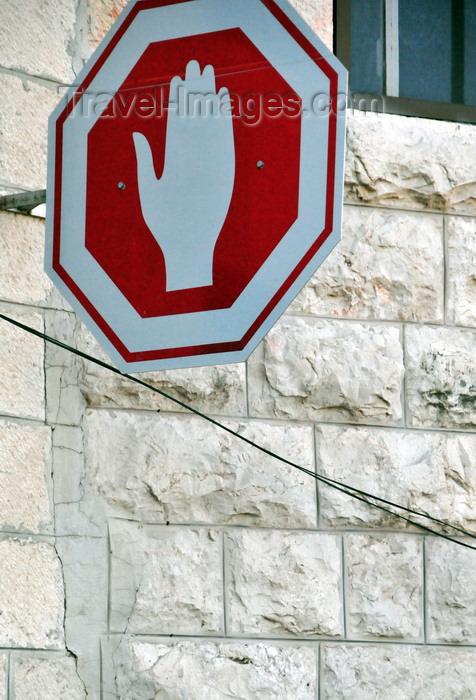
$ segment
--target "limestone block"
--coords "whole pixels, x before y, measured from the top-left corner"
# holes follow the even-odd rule
[[[2,177],[27,189],[44,189],[46,185],[47,121],[50,114],[59,101],[59,96],[54,88],[15,76],[3,73],[0,77],[0,170]]]
[[[145,382],[199,411],[207,413],[237,416],[246,415],[245,384],[245,365],[241,363],[174,370],[166,370],[144,373],[137,375]],[[81,389],[89,406],[118,407],[182,411],[186,409],[150,390],[92,364],[87,362]]]
[[[347,206],[344,210],[342,239],[290,307],[290,312],[361,319],[373,319],[423,321],[439,323],[443,320],[444,277],[443,262],[443,221],[438,216],[396,212],[389,210]]]
[[[69,352],[50,346],[47,350],[47,366],[51,368],[49,383],[51,398],[51,414],[65,424],[77,424],[86,404],[101,407],[185,411],[186,409],[143,386],[88,361],[73,357]],[[234,364],[153,372],[137,374],[140,379],[180,401],[206,413],[239,416],[246,416],[246,368],[244,362]],[[47,329],[51,335],[76,348],[106,363],[111,362],[90,333],[74,314],[56,312],[47,316]]]
[[[7,682],[8,668],[8,656],[5,654],[1,654],[0,657],[0,700],[8,700],[7,690],[8,690]]]
[[[71,52],[76,18],[74,0],[44,0],[35,3],[30,0],[4,0],[0,5],[0,66],[30,74],[68,82],[73,79]]]
[[[449,217],[446,222],[448,255],[447,263],[448,267],[448,274],[447,322],[457,325],[476,327],[476,224],[474,220],[454,217]]]
[[[433,427],[467,429],[473,429],[476,424],[476,333],[472,331],[447,328],[439,329],[428,327],[407,327],[405,334],[407,366],[407,397],[410,425],[417,427]]]
[[[333,13],[332,0],[292,0],[292,4],[310,26],[328,46],[332,51],[333,43]],[[92,47],[96,46],[119,16],[124,7],[128,4],[128,0],[88,0],[89,41]]]
[[[472,700],[476,691],[476,653],[475,649],[438,648],[404,645],[355,646],[351,645],[321,645],[321,700],[365,700],[387,698],[394,700]]]
[[[309,25],[324,42],[331,51],[333,50],[333,5],[332,0],[291,0],[291,3]]]
[[[430,642],[458,642],[466,644],[476,644],[476,552],[443,540],[427,539],[427,560],[426,574],[427,580],[427,614]],[[475,545],[475,540],[468,541],[469,544]]]
[[[63,615],[64,611],[64,596],[61,566],[53,546],[45,543],[39,543],[9,539],[2,539],[0,543],[0,608],[0,647],[33,647],[39,649],[64,649]]]
[[[75,660],[71,657],[52,657],[50,658],[18,658],[14,660],[12,667],[12,680],[16,700],[58,700],[62,698],[69,700],[82,700],[86,697],[85,690],[76,670]]]
[[[289,317],[284,317],[268,334],[249,360],[250,415],[271,417],[344,422],[398,424],[402,418],[401,397],[403,370],[402,348],[398,328],[388,326],[370,326],[353,323]]]
[[[395,638],[417,641],[422,640],[423,628],[422,594],[423,588],[423,563],[421,538],[398,535],[373,536],[362,535],[350,535],[345,538],[345,554],[347,574],[347,596],[346,600],[347,620],[347,634],[353,639],[376,637]]]
[[[6,321],[0,319],[0,326],[2,334],[2,342],[0,346],[0,413],[29,418],[44,419],[44,345],[42,340],[25,331],[14,326]],[[37,330],[43,331],[43,319],[39,314],[27,311],[14,310],[2,307],[1,311],[6,315]]]
[[[29,217],[6,212],[0,212],[0,244],[2,252],[0,259],[0,299],[8,301],[36,305],[44,305],[52,289],[52,285],[43,270],[44,230],[44,220],[34,217]]]
[[[130,0],[87,0],[88,23],[89,35],[89,42],[92,48],[96,47],[117,19]]]
[[[446,521],[453,525],[476,533],[476,436],[472,435],[377,429],[347,428],[321,425],[316,429],[317,469],[323,475],[388,500]],[[405,527],[403,521],[321,484],[319,488],[319,500],[321,523],[327,527],[359,527],[363,525],[382,527]]]
[[[340,588],[341,574],[341,554],[339,538],[327,534],[268,531],[237,530],[227,533],[225,540],[227,583],[227,617],[230,634],[255,634],[275,636],[338,636],[342,634],[342,605]]]
[[[345,177],[346,183],[346,197],[349,202],[362,202],[416,209],[428,208],[474,215],[476,211],[476,184],[474,166],[476,159],[476,125],[412,118],[394,115],[357,112],[348,116],[347,156]]]
[[[110,691],[112,695],[117,695],[123,700],[149,700],[153,697],[163,700],[195,699],[206,700],[292,700],[315,700],[317,689],[317,667],[316,650],[311,647],[282,647],[263,644],[230,643],[224,644],[181,642],[172,645],[156,644],[126,638],[114,654],[117,686]]]
[[[111,630],[136,634],[202,634],[223,632],[222,567],[221,536],[215,530],[147,526],[117,521],[112,523],[111,538],[112,545],[111,568]]]
[[[152,522],[258,525],[270,527],[316,527],[316,493],[313,479],[246,444],[215,426],[195,417],[88,410],[83,423],[86,454],[86,479],[93,493],[106,501],[110,514]],[[308,469],[313,470],[313,436],[311,427],[292,425],[269,425],[260,422],[238,423],[227,421],[226,425],[245,437]]]
[[[51,429],[44,426],[21,425],[0,420],[0,522],[5,528],[26,529],[33,532],[39,532],[52,523],[46,475],[50,471],[51,449]]]

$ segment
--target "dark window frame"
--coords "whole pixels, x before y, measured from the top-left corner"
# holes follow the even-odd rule
[[[381,112],[406,116],[427,118],[476,124],[476,106],[454,103],[440,102],[406,98],[397,96],[399,88],[398,69],[398,49],[395,53],[395,42],[398,38],[398,0],[384,0],[385,10],[385,40],[384,81],[385,89],[382,95],[360,92],[350,95],[349,104],[350,108],[359,109],[359,104],[363,104],[366,110],[377,98]],[[349,71],[351,62],[351,0],[334,0],[334,52]]]

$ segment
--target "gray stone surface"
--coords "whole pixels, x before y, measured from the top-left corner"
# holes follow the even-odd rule
[[[46,478],[51,469],[51,429],[44,426],[24,425],[0,420],[0,523],[6,529],[24,529],[34,532],[47,529],[51,524],[52,520],[50,508],[48,488]]]
[[[454,642],[476,645],[476,552],[466,549],[445,541],[432,539],[427,541],[426,553],[428,558],[426,568],[429,641],[434,642]],[[468,541],[469,544],[476,545],[474,540]]]
[[[374,645],[363,646],[343,645],[321,645],[321,700],[380,700],[384,698],[394,700],[472,700],[476,694],[476,649],[440,648],[429,648],[408,646]]]
[[[391,326],[371,326],[354,323],[290,317],[283,317],[268,334],[249,360],[250,414],[261,417],[344,422],[398,424],[402,417],[401,397],[403,373],[403,360],[399,329]]]
[[[47,120],[59,100],[59,96],[54,88],[8,74],[0,73],[0,172],[8,177],[8,181],[27,189],[46,189]]]
[[[77,674],[75,660],[71,657],[52,657],[50,658],[16,658],[12,665],[12,683],[15,700],[84,700],[86,696],[85,689]]]
[[[378,429],[347,428],[321,425],[316,430],[317,469],[320,474],[412,509],[420,511],[476,533],[476,436],[472,435]],[[326,527],[359,527],[363,525],[393,529],[406,526],[402,522],[376,508],[372,508],[329,487],[319,485],[319,499],[321,524]]]
[[[316,491],[313,479],[249,446],[222,430],[197,417],[88,410],[83,421],[86,456],[84,488],[89,488],[86,499],[100,498],[106,503],[109,514],[154,522],[258,525],[270,527],[314,527],[316,523]],[[288,425],[271,425],[261,422],[227,422],[226,425],[247,438],[308,469],[313,470],[313,435],[310,426]],[[81,495],[77,488],[72,490],[70,498]]]
[[[108,608],[109,544],[106,538],[92,537],[57,537],[56,548],[61,561],[64,580],[65,596],[65,638],[67,650],[75,656],[78,675],[87,689],[87,698],[100,698],[100,664],[101,654],[100,645],[101,635],[106,635],[108,622]]]
[[[476,331],[446,328],[438,329],[427,327],[407,327],[405,333],[407,372],[406,385],[410,425],[417,427],[472,429],[476,426]]]
[[[84,373],[84,362],[70,351],[58,347],[51,343],[47,343],[45,349],[45,378],[47,406],[46,411],[46,417],[49,422],[61,425],[74,426],[80,423],[86,404],[80,386]],[[72,313],[64,311],[45,311],[45,331],[47,335],[73,348],[88,351],[83,345],[80,335],[84,328],[78,317]]]
[[[365,207],[345,206],[344,212],[342,239],[290,307],[290,312],[359,319],[405,320],[440,323],[443,319],[444,276],[443,263],[443,223],[441,217]]]
[[[228,633],[236,635],[289,636],[338,636],[342,634],[341,565],[341,551],[339,538],[327,534],[271,531],[236,530],[227,533],[225,539],[227,590],[227,607]]]
[[[44,305],[51,292],[53,286],[43,271],[44,245],[44,220],[31,216],[18,215],[8,212],[0,212],[0,243],[2,254],[0,258],[0,298],[4,300],[19,303]]]
[[[446,221],[447,241],[447,264],[448,268],[447,275],[447,322],[452,324],[475,327],[476,323],[476,223],[474,219],[449,217]]]
[[[53,460],[54,466],[53,473],[54,483],[55,531],[58,536],[70,535],[75,537],[88,535],[99,536],[107,536],[107,522],[102,502],[96,499],[87,499],[86,494],[84,460],[83,435],[82,430],[78,427],[56,425],[53,434]]]
[[[74,0],[42,0],[41,6],[28,0],[3,0],[0,6],[0,66],[30,74],[69,82],[73,79],[72,62],[70,52],[72,45],[76,17]],[[37,41],[41,36],[43,40]]]
[[[0,654],[0,700],[8,700],[7,693],[7,685],[8,663],[8,656],[5,654]]]
[[[126,638],[114,653],[115,669],[117,685],[111,692],[116,692],[122,700],[149,700],[156,697],[165,700],[199,699],[204,700],[315,700],[317,689],[317,650],[311,647],[284,647],[261,644],[230,643],[222,644],[181,642],[170,645],[149,643]]]
[[[476,178],[474,168],[476,157],[476,125],[458,124],[443,121],[418,119],[386,114],[357,113],[348,115],[348,124],[346,170],[346,195],[348,203],[361,202],[405,208],[424,208],[475,215],[476,211]]]
[[[347,579],[347,633],[350,639],[363,639],[374,637],[403,639],[413,641],[422,641],[423,631],[423,609],[422,605],[423,585],[423,562],[421,538],[389,534],[380,536],[350,535],[345,538],[345,555]]]
[[[0,346],[0,413],[26,418],[44,419],[44,348],[43,341],[3,320],[0,320],[2,339]],[[43,331],[43,320],[40,314],[21,309],[1,306],[0,311],[14,319],[39,331]]]
[[[223,585],[221,534],[213,530],[147,526],[117,521],[111,524],[111,627],[112,631],[139,634],[195,634],[222,633],[224,628],[222,589]]]
[[[2,573],[0,580],[0,647],[30,647],[40,649],[64,649],[63,617],[64,611],[64,590],[60,563],[53,546],[45,543],[38,543],[24,540],[2,539],[0,543],[0,569]]]

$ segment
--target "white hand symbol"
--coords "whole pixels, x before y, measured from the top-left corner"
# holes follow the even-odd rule
[[[213,259],[214,249],[229,208],[233,189],[235,170],[235,158],[233,128],[228,88],[223,88],[217,93],[213,66],[207,65],[201,74],[198,61],[190,61],[187,66],[185,80],[176,75],[171,81],[166,138],[164,170],[161,178],[157,179],[154,171],[153,156],[148,140],[143,134],[135,132],[133,136],[137,160],[139,190],[142,213],[145,221],[164,253],[166,268],[166,291],[213,285]],[[194,100],[198,104],[201,98],[202,113],[195,115],[193,108]],[[179,110],[179,100],[185,99],[185,110]],[[176,109],[171,109],[175,100]]]

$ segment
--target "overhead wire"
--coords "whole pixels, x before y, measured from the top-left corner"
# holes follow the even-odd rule
[[[453,543],[476,551],[476,547],[466,542],[434,529],[407,516],[393,510],[393,508],[434,523],[468,538],[476,539],[476,535],[464,529],[446,521],[408,507],[323,475],[309,469],[288,459],[257,443],[181,400],[136,376],[123,372],[112,365],[86,353],[4,314],[0,313],[1,319],[43,340],[82,358],[164,397],[189,412],[207,421],[213,425],[263,453],[311,477],[325,485],[348,496],[391,515],[434,536],[440,537]]]

